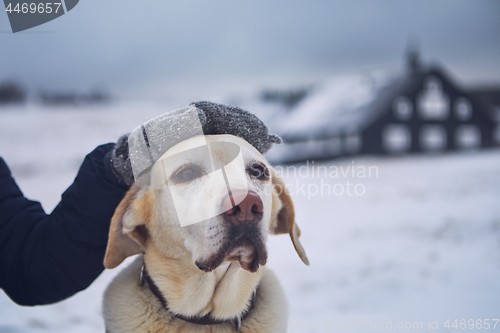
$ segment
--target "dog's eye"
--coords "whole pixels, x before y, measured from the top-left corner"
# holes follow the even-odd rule
[[[190,181],[198,177],[199,177],[199,173],[197,169],[193,167],[185,167],[177,172],[174,177],[175,177],[175,179],[178,183],[182,183]]]
[[[249,172],[250,176],[254,177],[258,179],[268,179],[269,177],[269,171],[264,165],[258,164],[254,164],[249,168]]]

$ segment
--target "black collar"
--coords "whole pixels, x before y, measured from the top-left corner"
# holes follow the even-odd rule
[[[250,307],[238,316],[233,319],[217,319],[213,317],[211,313],[207,313],[207,314],[201,317],[188,317],[178,314],[173,313],[169,310],[167,302],[165,298],[146,270],[145,264],[143,263],[140,274],[140,285],[143,286],[146,281],[150,290],[153,294],[160,302],[165,310],[169,312],[177,318],[190,323],[200,325],[212,325],[226,323],[230,323],[234,324],[236,331],[240,333],[241,325],[241,321],[247,317],[250,312],[253,308],[255,303],[256,293],[256,289],[252,295]]]

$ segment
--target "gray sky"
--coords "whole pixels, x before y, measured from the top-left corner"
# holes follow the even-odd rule
[[[487,82],[500,82],[500,1],[426,0],[347,1],[319,0],[198,0],[166,1],[82,0],[71,12],[49,23],[18,34],[11,34],[6,13],[0,14],[0,79],[16,78],[32,89],[83,88],[101,86],[123,96],[168,96],[178,91],[209,91],[215,89],[242,89],[259,86],[292,86],[315,81],[334,75],[381,69],[396,70],[402,67],[402,55],[410,36],[418,36],[424,59],[441,61],[462,83]]]

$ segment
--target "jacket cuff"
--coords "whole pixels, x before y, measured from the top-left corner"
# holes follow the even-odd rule
[[[130,186],[121,181],[113,170],[111,164],[111,157],[115,144],[108,144],[105,148],[111,147],[109,151],[104,155],[103,162],[105,178],[112,184],[122,189],[129,190]]]

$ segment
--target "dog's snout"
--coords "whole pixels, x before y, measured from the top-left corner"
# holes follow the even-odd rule
[[[222,206],[230,209],[225,209],[224,214],[226,217],[230,217],[230,221],[233,222],[254,221],[257,222],[262,217],[263,207],[263,203],[260,197],[257,193],[253,191],[249,191],[242,201],[238,205],[234,206],[233,205],[234,200],[240,201],[236,198],[240,198],[245,194],[233,191],[230,196],[228,195],[223,199]]]

